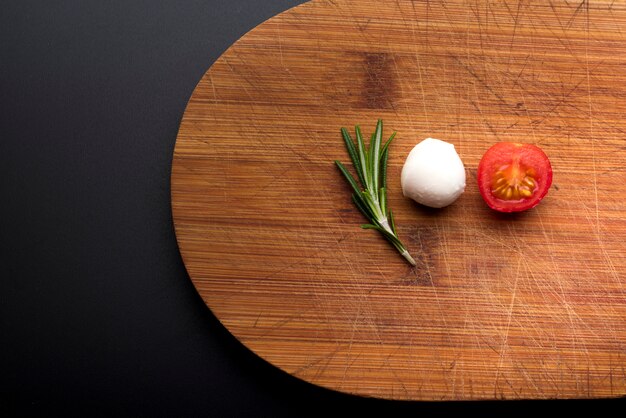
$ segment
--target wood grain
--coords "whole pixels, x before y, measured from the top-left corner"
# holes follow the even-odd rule
[[[276,16],[242,37],[209,69],[196,88],[182,120],[173,159],[172,208],[181,253],[193,283],[208,306],[231,333],[259,356],[297,377],[328,388],[369,396],[399,399],[589,398],[623,396],[626,392],[626,198],[620,187],[626,184],[626,8],[625,2],[509,2],[316,0]],[[363,219],[351,203],[348,189],[332,160],[348,161],[338,128],[360,124],[368,134],[383,117],[387,134],[399,131],[390,153],[389,198],[402,237],[419,263],[412,269],[377,233],[359,229]],[[517,216],[501,216],[487,209],[476,188],[476,167],[484,151],[497,140],[538,143],[550,157],[554,170],[554,186],[539,207]],[[469,182],[465,193],[454,205],[442,210],[427,210],[402,197],[399,181],[403,160],[417,141],[430,136],[454,143],[466,166]]]

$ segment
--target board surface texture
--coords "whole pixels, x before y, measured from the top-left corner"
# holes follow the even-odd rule
[[[174,153],[172,173],[172,207],[178,242],[189,275],[206,304],[232,334],[255,353],[294,376],[331,389],[368,396],[418,400],[616,397],[626,394],[626,194],[620,189],[626,182],[626,6],[625,2],[328,1],[313,1],[284,12],[250,31],[223,54],[201,79],[184,113]],[[402,239],[418,262],[412,269],[377,232],[358,228],[365,220],[351,202],[349,188],[332,161],[350,162],[338,129],[359,124],[369,138],[378,118],[384,119],[385,135],[399,132],[389,151],[388,198]],[[554,171],[554,185],[539,207],[515,216],[500,216],[483,204],[476,182],[476,169],[481,156],[495,141],[537,143],[549,155]],[[453,142],[467,169],[467,190],[455,204],[442,210],[428,210],[401,196],[400,172],[408,151],[426,136]]]

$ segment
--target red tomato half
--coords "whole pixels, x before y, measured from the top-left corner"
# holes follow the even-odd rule
[[[479,164],[477,177],[480,192],[484,200],[492,209],[502,212],[519,212],[535,207],[547,193],[552,183],[552,170],[550,162],[545,153],[537,146],[529,144],[502,142],[494,145],[484,154]]]

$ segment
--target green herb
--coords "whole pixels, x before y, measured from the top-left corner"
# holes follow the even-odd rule
[[[380,232],[400,253],[411,265],[416,266],[415,262],[402,242],[398,238],[392,212],[387,206],[386,181],[386,174],[389,146],[395,136],[395,131],[381,147],[382,140],[383,122],[379,118],[375,131],[371,137],[369,149],[365,146],[359,125],[355,126],[356,144],[346,129],[341,127],[341,133],[358,178],[359,183],[342,163],[336,160],[336,164],[354,191],[352,198],[353,202],[370,223],[360,226],[365,229],[374,229]]]

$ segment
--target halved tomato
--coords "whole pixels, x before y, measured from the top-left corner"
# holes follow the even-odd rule
[[[529,144],[503,142],[493,145],[483,156],[478,167],[478,184],[481,195],[485,201],[492,209],[502,212],[519,212],[535,207],[547,193],[552,183],[552,167],[546,154],[537,146]]]

